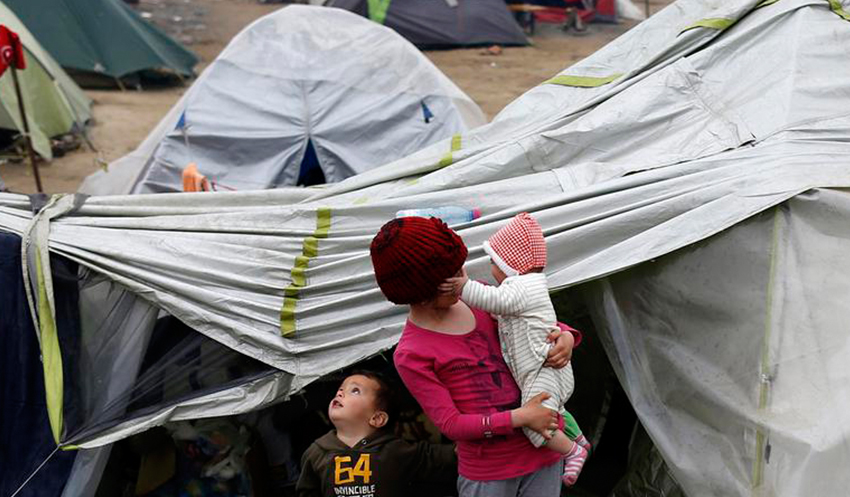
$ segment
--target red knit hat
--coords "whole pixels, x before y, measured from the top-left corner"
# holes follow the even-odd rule
[[[439,285],[447,278],[454,276],[465,262],[468,251],[461,238],[442,221],[438,218],[404,217],[391,220],[383,226],[371,242],[370,251],[375,275],[379,286],[388,300],[397,304],[412,304],[424,302],[433,298],[437,295]]]
[[[524,275],[534,269],[544,269],[546,264],[546,246],[542,229],[535,219],[529,213],[520,213],[512,219],[510,223],[502,228],[484,242],[483,248],[497,266],[508,276]]]

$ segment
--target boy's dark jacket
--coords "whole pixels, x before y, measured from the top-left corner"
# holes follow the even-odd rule
[[[455,481],[458,462],[452,445],[431,444],[426,442],[409,443],[386,431],[380,431],[360,441],[353,447],[349,447],[338,439],[334,430],[316,440],[305,452],[302,458],[302,472],[297,485],[298,497],[333,497],[346,496],[395,497],[409,495],[413,484],[420,482]]]

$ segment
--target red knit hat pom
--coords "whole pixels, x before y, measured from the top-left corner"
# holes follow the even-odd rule
[[[391,220],[382,227],[371,243],[370,252],[377,282],[387,299],[396,304],[412,304],[424,302],[435,297],[440,283],[457,273],[467,258],[467,249],[461,238],[443,222],[437,218],[404,217]]]
[[[545,268],[547,259],[545,240],[543,234],[542,229],[535,219],[528,213],[520,213],[493,235],[489,239],[484,245],[485,250],[500,269],[508,275],[525,274],[533,270],[541,270]]]

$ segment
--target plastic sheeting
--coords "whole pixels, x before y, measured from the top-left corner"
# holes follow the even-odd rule
[[[846,256],[850,240],[850,192],[819,189],[796,197],[712,238],[588,286],[594,310],[594,320],[606,341],[611,361],[639,416],[687,495],[845,495],[848,482],[842,471],[850,462],[846,416],[850,403],[846,363],[850,353],[846,337],[847,299],[850,294],[850,262]]]
[[[667,464],[640,423],[636,423],[629,444],[628,470],[607,497],[633,497],[637,496],[650,497],[682,497],[686,495],[672,475]]]
[[[200,172],[225,189],[253,190],[296,185],[308,145],[312,145],[327,182],[337,182],[487,122],[479,107],[411,44],[391,30],[340,9],[292,5],[261,18],[237,35],[159,124],[136,151],[110,165],[108,172],[98,171],[83,183],[80,192],[95,194],[173,192],[182,190],[182,171],[189,163],[196,163]]]
[[[159,316],[159,310],[98,273],[85,272],[81,280],[81,331],[82,345],[79,353],[65,358],[76,368],[69,374],[77,379],[75,392],[71,397],[78,405],[75,409],[81,413],[76,423],[66,421],[64,440],[71,443],[85,440],[95,433],[102,437],[129,419],[156,416],[164,409],[176,410],[183,402],[212,394],[221,394],[235,387],[243,390],[246,384],[260,380],[267,382],[279,377],[279,371],[243,355],[191,330],[171,316]]]
[[[850,296],[848,271],[836,254],[846,237],[840,225],[850,173],[850,73],[836,71],[850,51],[850,24],[825,1],[784,0],[759,8],[756,1],[712,2],[680,0],[592,56],[561,73],[566,76],[615,77],[610,84],[587,89],[544,83],[508,106],[492,123],[392,163],[322,189],[102,197],[89,198],[74,212],[53,220],[30,240],[34,249],[45,246],[101,274],[220,344],[280,370],[278,377],[188,399],[89,435],[89,447],[111,441],[174,417],[202,416],[226,403],[236,413],[296,392],[312,379],[393,346],[403,325],[405,310],[385,302],[374,282],[367,249],[374,232],[400,209],[452,205],[482,209],[483,218],[456,227],[470,248],[470,275],[485,278],[488,264],[479,244],[519,211],[533,212],[543,226],[549,249],[549,282],[555,290],[633,271],[651,272],[661,257],[693,252],[692,268],[677,273],[679,292],[670,296],[649,279],[642,307],[611,305],[599,320],[613,320],[609,353],[640,376],[620,375],[641,419],[688,495],[800,495],[806,487],[830,496],[841,482],[818,469],[844,467],[842,365],[848,354],[836,341],[841,309],[834,306]],[[31,219],[26,198],[0,194],[0,229],[24,233]],[[664,338],[647,351],[639,349],[644,324],[658,309],[660,320],[650,330]],[[779,246],[788,252],[770,271],[762,250],[779,254]],[[772,333],[764,340],[765,304],[772,300]],[[626,360],[653,353],[648,371]],[[704,19],[725,19],[723,26],[687,28]],[[739,249],[719,250],[728,235],[741,241]],[[765,271],[774,275],[770,300],[765,298]],[[285,319],[295,328],[291,335],[280,336]],[[632,280],[612,280],[611,293]],[[774,212],[784,213],[775,231]],[[237,402],[227,394],[241,387]],[[804,351],[802,359],[784,346]]]

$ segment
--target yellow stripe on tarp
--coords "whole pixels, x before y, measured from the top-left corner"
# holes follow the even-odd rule
[[[724,18],[707,18],[698,21],[682,29],[679,34],[681,34],[689,30],[702,27],[702,28],[706,28],[718,30],[723,30],[734,24],[735,20]]]
[[[37,279],[37,288],[39,323],[41,342],[41,351],[44,376],[46,400],[50,427],[56,444],[59,444],[63,426],[63,376],[61,350],[59,345],[57,332],[47,293],[40,252],[36,251],[35,256]]]
[[[438,164],[441,167],[445,167],[452,164],[454,160],[453,157],[453,152],[461,150],[461,141],[462,139],[460,134],[456,134],[452,136],[450,147],[450,151],[445,155],[441,158]]]
[[[839,0],[828,0],[831,10],[845,20],[850,22],[850,15],[843,7]]]
[[[286,296],[284,298],[284,302],[281,311],[281,322],[280,327],[282,336],[286,337],[291,335],[296,331],[295,322],[295,311],[297,300],[297,292],[291,296],[288,291]]]
[[[284,299],[280,314],[280,327],[281,335],[285,337],[295,334],[296,328],[295,314],[297,302],[300,296],[300,289],[307,286],[306,270],[308,269],[310,260],[318,255],[319,240],[328,236],[331,225],[331,208],[319,208],[316,212],[317,219],[314,233],[304,239],[302,246],[302,254],[296,257],[291,272],[291,283],[284,290]]]
[[[756,5],[756,9],[777,3],[780,0],[763,0],[758,4]]]
[[[563,86],[586,88],[592,88],[602,86],[610,83],[622,76],[622,72],[608,76],[601,77],[564,75],[557,76],[544,82],[544,84],[555,84]]]

